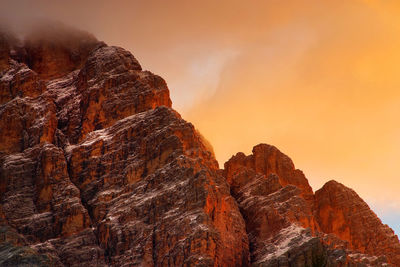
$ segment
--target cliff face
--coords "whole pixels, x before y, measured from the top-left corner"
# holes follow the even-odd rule
[[[275,147],[263,143],[254,147],[252,155],[246,156],[241,152],[234,156],[225,164],[224,174],[231,187],[231,192],[237,201],[246,224],[250,245],[251,261],[257,265],[270,266],[290,266],[317,265],[322,262],[328,266],[348,266],[365,264],[375,266],[382,266],[387,261],[395,266],[399,266],[400,244],[398,238],[388,226],[383,224],[363,200],[352,190],[334,181],[330,181],[314,194],[302,172],[296,169],[292,161]]]
[[[80,32],[72,35],[69,31],[63,34],[56,31],[56,44],[52,45],[49,31],[20,47],[22,55],[8,58],[8,66],[1,75],[2,101],[0,111],[1,194],[2,223],[22,235],[27,245],[57,264],[98,266],[105,265],[212,265],[239,266],[248,264],[248,241],[243,220],[224,178],[219,174],[217,163],[191,124],[186,122],[172,109],[167,86],[162,78],[142,69],[136,59],[125,49],[107,46]],[[58,41],[71,38],[69,43]]]
[[[396,266],[400,266],[400,245],[399,240],[392,230],[387,225],[383,225],[378,217],[371,211],[366,203],[351,189],[335,181],[329,181],[319,190],[315,193],[316,201],[316,218],[323,232],[328,233],[333,233],[343,240],[348,241],[350,249],[371,255],[386,255],[390,262],[394,263]]]
[[[1,34],[0,40],[0,265],[63,266],[246,266],[360,266],[367,264],[383,267],[386,261],[399,266],[399,241],[390,229],[382,223],[361,199],[351,190],[331,181],[314,195],[303,173],[295,168],[293,162],[276,148],[268,145],[257,145],[250,156],[239,153],[226,163],[224,170],[220,170],[206,140],[171,107],[168,87],[162,78],[142,69],[138,61],[127,51],[121,48],[108,46],[86,33],[58,26],[31,34],[23,43],[9,34]],[[377,230],[365,231],[360,227],[367,222]],[[359,213],[355,215],[352,209],[358,209]]]

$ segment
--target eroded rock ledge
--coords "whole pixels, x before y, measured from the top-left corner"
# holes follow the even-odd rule
[[[167,85],[162,78],[142,69],[132,54],[122,48],[109,46],[86,33],[58,25],[30,34],[23,43],[8,33],[0,36],[0,266],[15,266],[27,264],[33,266],[320,266],[387,266],[386,261],[399,267],[400,243],[390,228],[384,225],[354,191],[336,182],[330,182],[314,194],[304,174],[295,168],[293,162],[275,147],[263,144],[254,147],[252,156],[239,153],[226,163],[224,170],[220,170],[209,145],[193,126],[172,109]]]

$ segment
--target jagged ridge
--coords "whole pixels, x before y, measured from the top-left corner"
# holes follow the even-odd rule
[[[0,265],[21,264],[28,261],[32,266],[82,266],[180,265],[225,266],[361,266],[367,265],[384,266],[387,261],[399,266],[400,244],[390,227],[383,226],[379,219],[353,191],[335,182],[330,182],[314,194],[303,173],[295,168],[293,162],[276,148],[268,145],[257,145],[250,156],[239,153],[226,163],[223,171],[218,169],[218,165],[204,138],[172,108],[167,85],[162,78],[142,69],[138,61],[127,51],[121,48],[108,46],[86,33],[58,25],[29,35],[23,43],[10,34],[0,34],[0,133],[0,221],[2,232],[0,243]],[[373,231],[360,230],[360,223],[367,223]],[[360,211],[356,215],[351,211],[356,208]]]
[[[292,161],[275,147],[267,144],[261,144],[254,147],[252,155],[246,156],[242,153],[238,153],[225,163],[224,175],[231,186],[231,192],[237,201],[246,223],[246,227],[249,237],[251,256],[251,262],[264,266],[272,266],[312,264],[317,260],[323,258],[326,266],[352,266],[352,264],[366,264],[370,266],[386,266],[387,261],[395,266],[399,266],[400,244],[398,238],[388,226],[383,224],[370,208],[354,191],[335,181],[329,181],[314,195],[303,173],[295,168]],[[288,237],[283,243],[287,246],[281,245],[281,235]],[[304,253],[309,253],[308,257],[304,258]],[[299,254],[298,247],[302,247]]]
[[[57,30],[55,40],[71,38],[67,44],[60,42],[49,51],[51,57],[43,57],[40,64],[34,61],[39,58],[35,53],[47,54],[53,33],[48,31],[44,37],[20,44],[6,42],[9,51],[1,79],[2,98],[0,131],[7,137],[0,140],[1,166],[1,197],[2,223],[15,229],[27,239],[27,244],[39,253],[47,255],[56,265],[79,266],[83,264],[92,266],[155,265],[246,265],[248,261],[248,242],[243,220],[227,184],[218,171],[218,164],[192,125],[186,122],[172,109],[167,86],[162,78],[142,69],[136,59],[122,48],[107,46],[82,33],[71,34]],[[91,50],[74,61],[76,51],[86,51],[88,42]],[[76,68],[58,68],[64,59],[66,65]],[[36,49],[27,49],[33,42]],[[25,74],[20,79],[21,68]]]

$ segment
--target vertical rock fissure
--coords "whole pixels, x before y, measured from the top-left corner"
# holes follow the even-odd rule
[[[81,204],[82,204],[86,211],[89,217],[90,221],[90,225],[95,236],[97,246],[102,249],[104,250],[104,259],[106,263],[110,264],[111,260],[111,255],[109,249],[111,248],[107,247],[104,247],[100,240],[98,228],[98,225],[94,218],[89,205],[84,199],[82,196],[82,192],[79,186],[80,185],[76,183],[70,178],[72,173],[71,166],[71,159],[68,160],[67,156],[67,153],[63,147],[64,157],[66,161],[67,164],[68,178],[71,182],[79,191],[79,195]]]

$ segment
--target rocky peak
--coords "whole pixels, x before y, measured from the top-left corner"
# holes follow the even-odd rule
[[[235,197],[245,221],[250,243],[251,261],[254,265],[271,266],[313,264],[324,262],[329,266],[346,266],[354,264],[366,264],[370,266],[384,266],[386,261],[398,266],[399,241],[391,229],[382,223],[364,201],[352,190],[335,181],[328,181],[314,196],[303,173],[295,168],[291,159],[273,146],[264,144],[253,147],[253,154],[248,156],[242,153],[238,153],[225,163],[224,174],[231,188],[231,194]],[[304,254],[309,254],[308,258],[297,258]]]
[[[399,239],[387,225],[383,225],[381,221],[363,200],[359,197],[355,191],[335,181],[331,180],[315,193],[316,205],[316,218],[322,231],[326,233],[333,233],[343,240],[347,241],[352,249],[359,252],[372,255],[386,255],[389,261],[397,266],[400,266],[400,246]]]
[[[313,193],[312,189],[309,184],[302,171],[296,169],[291,159],[280,151],[274,146],[266,144],[260,144],[253,147],[252,154],[248,156],[242,153],[239,153],[232,157],[225,165],[225,175],[229,182],[235,173],[244,169],[251,170],[257,173],[265,175],[267,177],[271,174],[276,175],[279,179],[279,183],[283,186],[290,184],[295,185],[302,190],[302,194],[306,197],[304,198],[311,200]]]
[[[0,141],[0,225],[7,233],[18,232],[26,242],[0,244],[0,265],[17,265],[37,256],[37,266],[119,266],[126,265],[157,266],[162,265],[245,266],[249,263],[248,240],[244,223],[236,203],[230,194],[228,185],[218,169],[218,164],[203,137],[172,108],[167,85],[162,78],[142,69],[132,54],[121,48],[108,46],[81,32],[63,34],[52,30],[39,36],[28,37],[23,48],[27,56],[8,57],[10,46],[5,46],[7,63],[0,79],[1,83],[0,128],[2,135]],[[31,254],[25,256],[9,252],[31,250]]]
[[[210,145],[191,123],[186,122],[172,107],[167,84],[161,77],[143,69],[131,53],[119,47],[108,46],[86,33],[55,24],[49,28],[27,37],[24,43],[9,35],[0,36],[0,266],[13,266],[106,266],[389,266],[386,261],[398,265],[398,239],[353,191],[336,182],[329,182],[314,195],[303,173],[295,167],[291,159],[273,146],[264,144],[254,146],[252,155],[238,153],[227,162],[223,171],[219,169]]]
[[[111,125],[117,121],[131,115],[161,106],[171,107],[171,102],[167,85],[162,78],[148,71],[142,71],[141,66],[131,53],[119,47],[110,47],[106,46],[93,51],[80,71],[77,78],[76,88],[81,97],[80,108],[82,115],[81,127],[79,133],[70,141],[74,142],[81,140],[91,131],[105,128]]]

